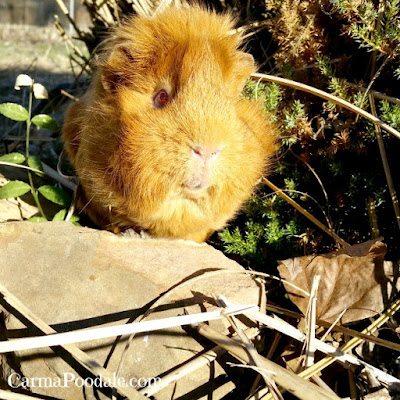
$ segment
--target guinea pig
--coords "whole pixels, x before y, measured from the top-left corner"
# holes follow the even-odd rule
[[[83,97],[68,108],[62,134],[66,149],[79,178],[83,193],[79,207],[85,210],[94,222],[106,229],[120,231],[130,228],[147,231],[153,237],[178,238],[203,242],[215,231],[223,228],[251,195],[261,176],[265,173],[276,148],[276,134],[266,115],[261,111],[259,103],[245,100],[240,96],[246,80],[255,70],[254,58],[241,50],[243,40],[240,34],[233,31],[234,21],[230,15],[220,15],[197,6],[170,7],[152,17],[138,16],[130,18],[110,35],[98,60],[90,87]]]

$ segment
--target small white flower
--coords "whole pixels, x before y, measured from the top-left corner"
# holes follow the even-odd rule
[[[48,93],[45,87],[42,85],[38,83],[35,83],[33,86],[33,92],[36,99],[48,99]]]
[[[29,75],[23,74],[21,74],[17,76],[14,88],[16,89],[14,90],[19,90],[24,86],[31,86],[33,81],[31,77]]]

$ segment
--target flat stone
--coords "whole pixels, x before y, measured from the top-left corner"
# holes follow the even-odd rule
[[[222,295],[231,301],[240,304],[258,304],[260,297],[260,288],[252,278],[244,274],[243,268],[209,245],[177,240],[146,239],[118,236],[108,232],[79,227],[66,222],[54,222],[38,223],[17,222],[0,224],[0,282],[37,316],[59,332],[94,327],[125,323],[143,313],[156,298],[167,292],[156,304],[160,307],[146,319],[153,319],[181,315],[185,312],[195,313],[214,309],[214,299]],[[126,352],[127,337],[123,337],[110,355],[114,339],[99,340],[76,345],[103,366],[107,359],[107,370],[114,374],[119,368],[119,375],[127,379],[155,377],[177,366],[196,354],[204,348],[181,328],[165,330],[136,335]],[[17,352],[17,365],[8,366],[16,371],[19,366],[23,375],[30,378],[48,377],[53,379],[66,373],[78,374],[64,361],[49,349]],[[177,398],[209,382],[210,378],[210,366],[205,366],[179,380],[176,386],[170,385],[156,394],[157,399]],[[37,387],[31,388],[33,393],[73,400],[84,399],[82,388],[71,385],[65,388]],[[10,314],[6,320],[6,333],[9,337],[31,335],[33,330],[24,326],[17,318]],[[222,397],[234,387],[232,383],[220,389],[216,398]],[[211,323],[214,328],[224,331],[227,327],[222,321]],[[222,367],[216,364],[215,377],[224,373]],[[94,399],[93,391],[86,387],[86,398]]]

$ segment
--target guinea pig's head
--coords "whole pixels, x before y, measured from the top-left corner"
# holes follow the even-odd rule
[[[230,16],[217,14],[197,7],[170,8],[154,17],[134,17],[115,30],[100,61],[97,76],[102,88],[102,101],[115,112],[119,129],[117,149],[110,158],[110,169],[115,171],[115,180],[123,178],[123,182],[119,182],[125,193],[134,193],[136,202],[141,195],[149,201],[173,194],[179,197],[198,198],[208,195],[220,185],[230,179],[230,185],[235,186],[235,180],[253,179],[237,162],[238,156],[246,152],[246,146],[259,146],[261,143],[248,143],[254,139],[247,136],[246,122],[238,114],[238,104],[246,79],[255,69],[253,57],[240,50],[242,40],[240,34],[232,32],[235,23]]]

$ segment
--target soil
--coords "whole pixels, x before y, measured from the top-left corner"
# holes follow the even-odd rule
[[[40,28],[31,26],[13,25],[0,25],[0,103],[9,102],[15,102],[27,106],[28,96],[24,91],[15,91],[14,86],[16,77],[20,74],[28,74],[37,82],[43,84],[50,93],[56,89],[63,89],[67,91],[75,82],[68,55],[68,48],[65,42],[60,38],[54,26]],[[20,128],[13,122],[0,115],[0,139],[9,134],[15,135]],[[52,109],[53,117],[60,122],[62,118],[62,110]],[[33,108],[40,109],[39,101],[35,101]]]

